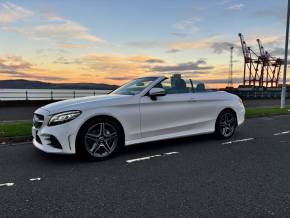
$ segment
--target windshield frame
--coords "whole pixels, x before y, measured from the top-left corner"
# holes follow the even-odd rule
[[[143,77],[137,78],[126,83],[121,86],[109,94],[115,95],[113,94],[118,95],[125,95],[127,94],[116,93],[116,91],[129,84],[137,80],[147,78],[155,78],[155,80],[154,80],[146,87],[140,92],[139,93],[130,95],[128,93],[128,96],[139,96],[137,95],[141,96],[145,94],[156,84],[160,81],[164,79],[166,77],[160,76],[162,77],[158,76],[146,76],[148,77]]]

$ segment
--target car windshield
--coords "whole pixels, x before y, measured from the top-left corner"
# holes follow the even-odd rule
[[[122,86],[111,93],[111,94],[128,95],[135,95],[140,93],[146,88],[159,77],[143,77],[145,78],[141,78],[131,81],[128,83]]]

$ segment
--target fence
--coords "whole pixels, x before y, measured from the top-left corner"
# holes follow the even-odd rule
[[[4,101],[9,100],[61,100],[65,99],[81,97],[90,96],[94,96],[99,95],[106,94],[110,92],[110,90],[41,90],[39,89],[35,90],[31,89],[23,90],[24,89],[18,90],[14,89],[12,90],[6,89],[4,90],[0,90],[0,100]]]

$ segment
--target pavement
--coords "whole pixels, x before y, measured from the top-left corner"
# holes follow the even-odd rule
[[[245,124],[238,129],[234,137],[228,140],[218,140],[209,135],[156,142],[130,146],[111,159],[100,162],[87,162],[79,159],[74,156],[44,154],[33,147],[31,143],[26,143],[14,145],[0,145],[0,217],[173,217],[290,217],[290,115],[269,118],[258,118],[246,120]]]
[[[34,111],[38,108],[40,107],[38,106],[7,106],[3,107],[0,107],[0,121],[14,121],[23,120],[27,120],[31,121],[33,116]]]

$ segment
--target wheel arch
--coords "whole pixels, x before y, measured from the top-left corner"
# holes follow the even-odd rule
[[[96,115],[89,118],[84,122],[82,123],[77,132],[76,137],[76,145],[77,147],[77,142],[79,138],[79,135],[82,129],[87,123],[93,121],[91,120],[103,119],[107,119],[111,120],[115,122],[119,125],[120,129],[122,132],[122,136],[123,138],[121,139],[125,141],[125,132],[124,128],[122,124],[118,119],[111,115],[107,115],[103,114],[104,115]]]
[[[222,108],[224,109],[220,110],[216,118],[215,125],[216,125],[218,118],[219,117],[221,113],[227,110],[232,111],[234,114],[237,120],[237,123],[236,123],[238,126],[238,118],[237,113],[234,109],[230,107],[225,107],[227,108]]]

